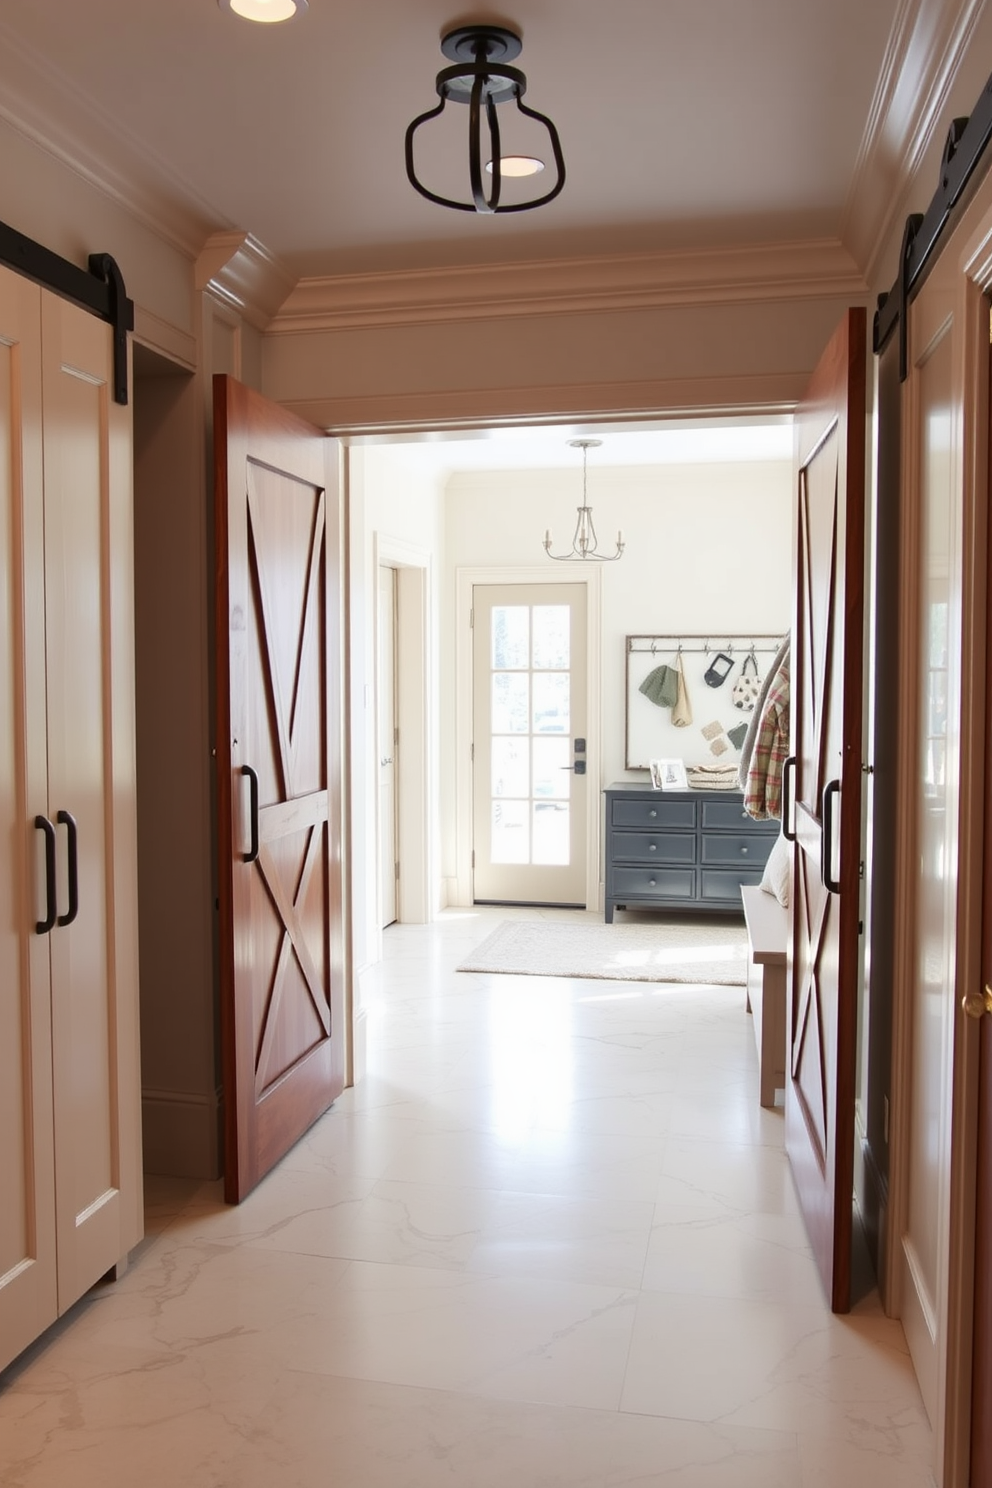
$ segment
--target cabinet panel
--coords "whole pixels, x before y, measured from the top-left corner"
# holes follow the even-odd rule
[[[57,1316],[49,958],[47,942],[32,930],[44,910],[35,875],[40,836],[33,828],[34,803],[45,801],[45,758],[43,512],[38,496],[42,478],[40,328],[41,290],[18,276],[0,270],[0,1328],[0,1368],[10,1361]]]
[[[767,832],[777,836],[780,824],[774,820],[755,820],[745,811],[739,797],[732,801],[719,801],[709,800],[701,803],[701,825],[703,831],[744,829],[751,833]]]
[[[618,827],[663,827],[667,829],[693,829],[696,824],[696,802],[687,800],[677,801],[667,801],[650,794],[645,798],[614,799],[612,805],[612,824]]]
[[[75,920],[51,933],[59,1303],[62,1311],[120,1259],[140,1235],[140,1169],[136,1145],[137,1071],[133,713],[130,478],[125,463],[131,440],[128,410],[112,401],[111,328],[67,303],[46,295],[43,304],[46,573],[50,816],[69,812],[75,823],[79,909]],[[74,851],[68,823],[58,825],[60,871]],[[68,902],[67,870],[59,873],[59,908],[64,913]]]
[[[710,903],[719,903],[736,908],[742,908],[740,890],[741,886],[754,886],[760,884],[763,870],[759,867],[756,871],[746,870],[701,870],[700,875],[700,898]]]
[[[681,870],[666,868],[651,869],[627,867],[617,869],[613,876],[614,897],[622,902],[626,899],[648,900],[666,898],[693,900],[696,892],[696,869]]]
[[[677,833],[663,834],[651,834],[640,832],[626,832],[615,836],[614,861],[693,864],[696,860],[696,834]]]
[[[702,834],[700,841],[701,845],[700,862],[705,865],[726,865],[740,863],[743,868],[755,866],[759,871],[763,868],[771,849],[774,839],[767,834],[763,837],[755,833],[747,835],[738,831],[734,833]]]

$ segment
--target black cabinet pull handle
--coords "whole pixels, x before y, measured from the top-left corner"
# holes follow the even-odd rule
[[[57,891],[56,882],[56,836],[55,827],[48,818],[42,815],[36,815],[34,823],[35,828],[43,832],[45,837],[45,850],[46,914],[44,919],[36,922],[35,929],[38,935],[48,934],[55,926],[57,913],[56,900]]]
[[[248,853],[242,853],[242,858],[245,863],[253,863],[259,856],[259,786],[257,774],[253,768],[246,764],[241,767],[241,775],[248,778],[249,782],[250,808],[250,845]]]
[[[840,779],[835,779],[827,784],[823,792],[821,802],[821,875],[824,886],[833,894],[841,894],[841,881],[833,879],[831,872],[833,856],[834,813],[834,802],[839,794],[841,786]]]
[[[59,824],[65,825],[67,832],[68,861],[67,866],[69,904],[66,913],[58,916],[57,923],[61,928],[70,925],[77,917],[79,905],[78,882],[78,832],[77,823],[69,811],[59,810],[56,819]]]
[[[782,833],[788,842],[795,842],[796,834],[791,825],[791,820],[793,812],[794,779],[797,760],[795,755],[787,757],[783,765],[782,782]]]

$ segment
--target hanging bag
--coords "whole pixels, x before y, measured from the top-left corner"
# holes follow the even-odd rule
[[[720,687],[733,669],[734,663],[733,658],[724,652],[718,652],[704,673],[704,681],[712,688]]]
[[[731,695],[734,706],[741,711],[753,712],[763,682],[759,675],[755,655],[749,654],[744,660],[740,674],[734,682]]]

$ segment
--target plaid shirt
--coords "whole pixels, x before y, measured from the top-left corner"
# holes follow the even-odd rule
[[[788,660],[781,665],[767,693],[763,710],[759,722],[746,783],[744,809],[755,819],[781,818],[782,770],[789,751],[790,721],[790,677]]]

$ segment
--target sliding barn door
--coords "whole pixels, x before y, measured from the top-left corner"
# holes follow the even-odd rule
[[[796,416],[797,565],[792,667],[794,765],[790,767],[796,843],[792,934],[789,955],[789,1077],[786,1092],[786,1142],[810,1239],[832,1309],[845,1312],[850,1304],[850,1274],[859,938],[861,808],[866,340],[866,312],[852,309],[826,349]]]
[[[219,865],[222,1017],[226,1138],[226,1198],[239,1201],[299,1138],[343,1089],[344,1067],[340,713],[339,506],[334,441],[236,382],[222,376],[215,379]]]

